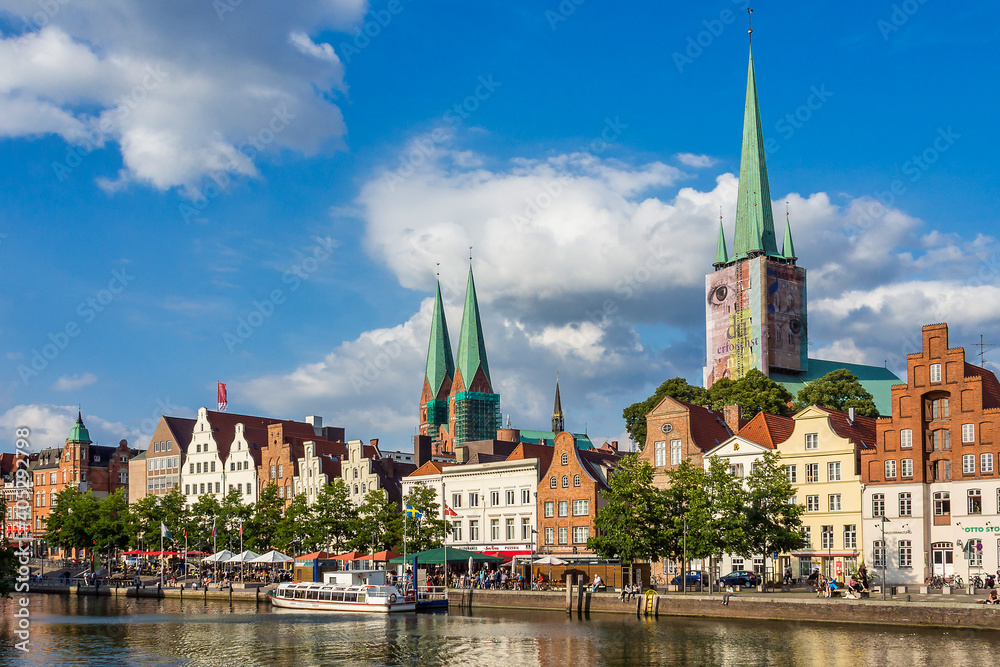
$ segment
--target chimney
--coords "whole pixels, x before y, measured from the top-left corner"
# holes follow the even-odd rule
[[[414,463],[418,468],[432,459],[432,441],[430,436],[424,435],[415,435],[413,439]]]
[[[370,445],[375,451],[375,458],[382,458],[380,452],[378,448],[379,438],[371,438],[370,441]]]
[[[346,442],[346,431],[344,427],[337,427],[325,426],[321,428],[323,433],[322,437],[328,441],[337,442]]]
[[[740,409],[738,405],[728,405],[723,408],[724,419],[731,432],[735,434],[739,429]]]
[[[617,440],[613,440],[610,444],[611,448],[616,452],[620,451],[619,450],[619,444]]]
[[[853,407],[849,407],[848,412],[848,419],[849,423],[853,425],[855,420],[855,408]]]
[[[311,415],[305,417],[305,422],[309,424],[313,427],[314,433],[317,436],[323,436],[323,426],[322,424],[323,420],[321,416]]]

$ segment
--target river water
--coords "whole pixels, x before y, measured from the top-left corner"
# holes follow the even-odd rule
[[[0,600],[0,665],[78,666],[133,665],[144,667],[194,665],[238,667],[300,665],[466,665],[502,667],[612,665],[950,665],[996,665],[1000,651],[1000,633],[963,630],[923,630],[831,624],[671,618],[652,619],[596,614],[581,618],[558,612],[494,610],[391,616],[312,613],[273,609],[267,604],[142,599],[73,597],[32,593],[30,600],[29,652],[15,650],[16,600]]]

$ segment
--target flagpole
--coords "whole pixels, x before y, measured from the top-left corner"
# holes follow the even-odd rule
[[[183,562],[184,566],[183,582],[187,583],[186,582],[187,573],[188,569],[187,565],[188,547],[188,532],[187,525],[185,525],[185,550]],[[183,583],[182,586],[183,589]]]
[[[406,506],[404,502],[404,527],[403,544],[404,552],[403,556],[404,558],[403,562],[404,568],[403,576],[404,580],[404,594],[405,592],[405,573],[407,561],[407,545],[406,541],[407,533],[407,513],[405,508]]]
[[[243,545],[243,522],[241,522],[240,527],[240,538],[241,558],[240,577],[240,581],[243,582],[243,564],[245,559]]]
[[[160,554],[160,561],[161,559],[160,568],[160,587],[162,590],[163,584],[163,550],[164,550],[163,546],[164,528],[162,528],[166,525],[161,522],[161,534],[160,547],[161,545]]]

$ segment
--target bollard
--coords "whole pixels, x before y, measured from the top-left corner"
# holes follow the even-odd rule
[[[575,575],[566,575],[566,607],[567,613],[571,613],[572,611],[573,588],[575,580]]]
[[[644,595],[640,593],[637,597],[636,608],[636,615],[640,617],[644,602]]]
[[[656,595],[654,599],[654,608],[653,610],[655,619],[656,618],[658,618],[658,611],[660,600],[660,596]]]

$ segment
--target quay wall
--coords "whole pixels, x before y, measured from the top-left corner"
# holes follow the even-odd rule
[[[656,595],[647,614],[662,617],[673,616],[846,623],[995,630],[1000,630],[1000,607],[963,602],[910,602],[898,601],[795,598],[745,595],[734,596],[727,607],[721,604],[721,595]],[[522,592],[479,590],[449,591],[450,604],[454,608],[527,608],[580,613],[607,613],[647,615],[644,599],[623,602],[614,594],[595,594],[585,591],[581,594],[575,588],[571,596],[560,592]]]

